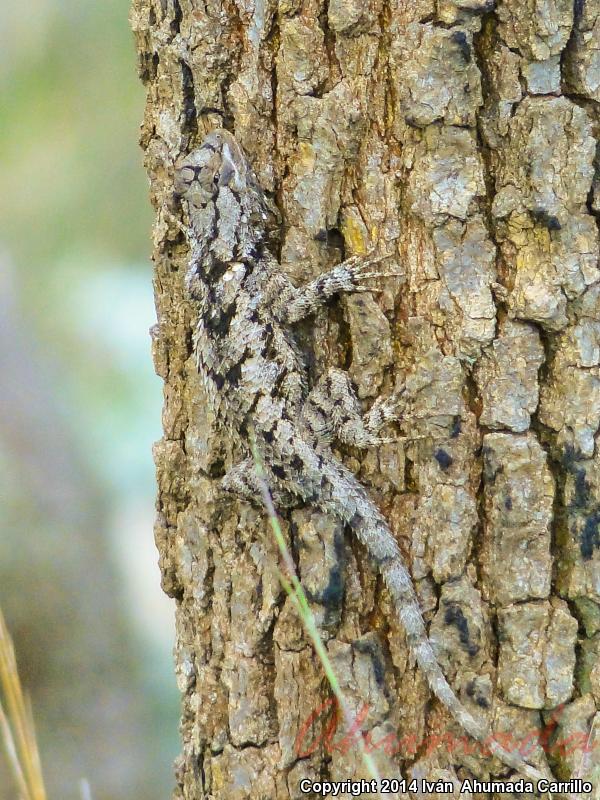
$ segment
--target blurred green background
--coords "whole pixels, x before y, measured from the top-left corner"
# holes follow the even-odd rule
[[[172,761],[177,751],[178,698],[172,670],[173,608],[161,591],[152,534],[154,483],[151,443],[160,437],[161,384],[152,371],[148,329],[155,319],[151,287],[150,242],[151,212],[138,138],[145,93],[138,79],[126,0],[31,0],[27,4],[6,0],[0,7],[0,332],[0,602],[15,640],[21,675],[32,698],[50,797],[81,798],[80,780],[88,780],[95,800],[167,797],[171,787]],[[15,797],[4,767],[0,764],[0,799]]]

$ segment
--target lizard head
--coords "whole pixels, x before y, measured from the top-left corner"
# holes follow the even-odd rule
[[[195,208],[202,208],[215,199],[220,192],[227,188],[239,196],[247,192],[257,193],[257,184],[247,159],[234,137],[227,130],[217,129],[208,134],[200,146],[176,164],[175,175],[175,193],[184,198]]]
[[[230,132],[217,128],[207,135],[201,145],[175,164],[174,194],[186,202],[190,221],[200,240],[204,241],[208,252],[212,252],[219,262],[247,257],[253,254],[258,243],[266,241],[277,224],[272,221],[277,219],[266,196],[260,187],[252,169],[241,147]]]

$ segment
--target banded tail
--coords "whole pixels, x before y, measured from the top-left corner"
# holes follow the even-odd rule
[[[431,689],[463,729],[476,741],[485,743],[490,752],[507,766],[518,771],[525,777],[535,783],[546,776],[525,761],[519,754],[508,751],[495,741],[485,728],[466,709],[450,686],[436,658],[429,639],[411,577],[404,563],[397,543],[389,527],[368,496],[365,489],[343,465],[332,460],[321,473],[328,481],[330,490],[322,492],[323,507],[348,524],[368,551],[381,573],[406,633],[408,644]]]

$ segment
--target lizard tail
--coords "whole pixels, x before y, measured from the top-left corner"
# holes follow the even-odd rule
[[[429,640],[410,574],[404,564],[397,544],[383,518],[368,518],[359,512],[349,522],[359,539],[367,548],[377,563],[406,633],[409,646],[432,691],[449,711],[462,728],[474,739],[485,744],[487,749],[503,763],[516,770],[534,783],[545,777],[542,773],[528,763],[517,753],[506,750],[488,734],[487,729],[471,715],[452,690],[439,665]]]

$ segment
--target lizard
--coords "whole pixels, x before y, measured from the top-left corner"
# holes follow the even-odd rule
[[[194,354],[206,397],[218,423],[236,437],[245,457],[222,477],[222,488],[255,505],[260,499],[260,485],[250,445],[256,447],[276,502],[309,504],[341,521],[357,536],[381,574],[406,635],[408,645],[432,692],[473,739],[483,743],[502,763],[535,782],[544,777],[540,771],[490,737],[485,725],[476,720],[452,690],[435,656],[412,581],[392,531],[365,488],[331,451],[333,440],[363,448],[376,446],[383,441],[379,432],[389,422],[399,419],[400,392],[390,398],[376,400],[364,415],[346,372],[332,368],[311,387],[302,355],[294,337],[293,326],[342,293],[372,291],[364,281],[383,274],[375,271],[379,259],[368,256],[352,256],[299,289],[292,283],[268,247],[270,205],[243,150],[232,133],[215,128],[199,146],[175,164],[174,198],[183,204],[188,224],[177,223],[188,239],[191,253],[185,284],[198,317],[193,336]]]

